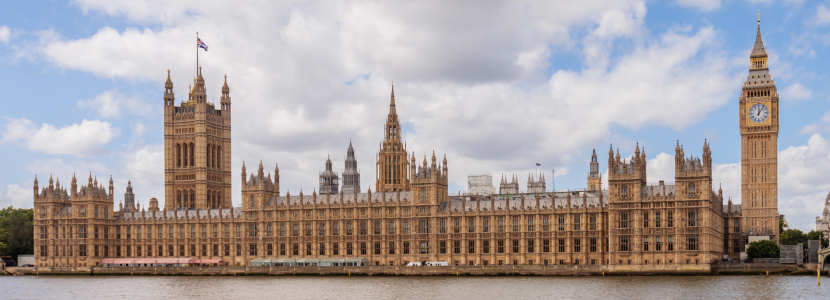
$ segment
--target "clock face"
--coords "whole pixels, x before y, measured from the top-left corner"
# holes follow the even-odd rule
[[[759,103],[752,106],[749,111],[749,117],[753,122],[758,123],[764,122],[768,117],[769,115],[769,110],[767,106]]]

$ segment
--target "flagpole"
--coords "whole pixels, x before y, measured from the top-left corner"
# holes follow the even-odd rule
[[[196,76],[197,78],[199,74],[198,73],[199,63],[198,59],[198,55],[199,51],[198,52],[199,47],[198,42],[198,31],[196,32],[197,36],[197,49],[196,47],[197,53],[197,61],[196,72]]]

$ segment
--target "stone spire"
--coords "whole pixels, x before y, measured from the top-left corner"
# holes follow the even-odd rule
[[[360,174],[357,168],[357,163],[353,147],[351,141],[347,150],[347,156],[345,160],[345,167],[344,171],[342,175],[343,179],[343,183],[342,187],[343,193],[353,194],[360,191]]]
[[[320,185],[319,187],[321,195],[326,193],[335,194],[339,193],[339,179],[336,173],[332,169],[332,163],[329,156],[325,164],[326,170],[320,173],[319,178]]]
[[[395,99],[394,90],[394,83],[391,88],[391,92],[390,109],[389,113],[390,117],[392,116],[396,116],[394,117],[397,118],[396,109]]]
[[[767,53],[763,44],[763,42],[760,29],[760,11],[758,14],[758,22],[755,42],[751,53],[751,58],[767,57]]]
[[[173,83],[170,77],[170,71],[168,68],[167,72],[168,74],[167,79],[165,83],[165,90],[163,99],[164,99],[165,106],[173,106],[174,104],[175,96],[173,90]]]

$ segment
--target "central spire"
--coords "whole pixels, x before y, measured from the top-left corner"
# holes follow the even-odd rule
[[[390,109],[389,113],[390,117],[395,117],[395,119],[397,115],[396,112],[396,108],[394,90],[394,84],[392,84],[391,92]]]
[[[768,56],[763,43],[763,42],[760,29],[760,11],[757,16],[758,16],[757,26],[756,37],[754,44],[753,49],[751,53],[751,58],[764,57]]]

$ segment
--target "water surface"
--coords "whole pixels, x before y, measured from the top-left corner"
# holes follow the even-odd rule
[[[0,299],[226,299],[232,297],[258,299],[409,299],[658,299],[830,299],[830,277],[823,276],[824,285],[816,287],[816,277],[812,276],[715,276],[547,277],[365,277],[280,276],[258,277],[209,277],[163,276],[145,277],[113,276],[0,276]]]

